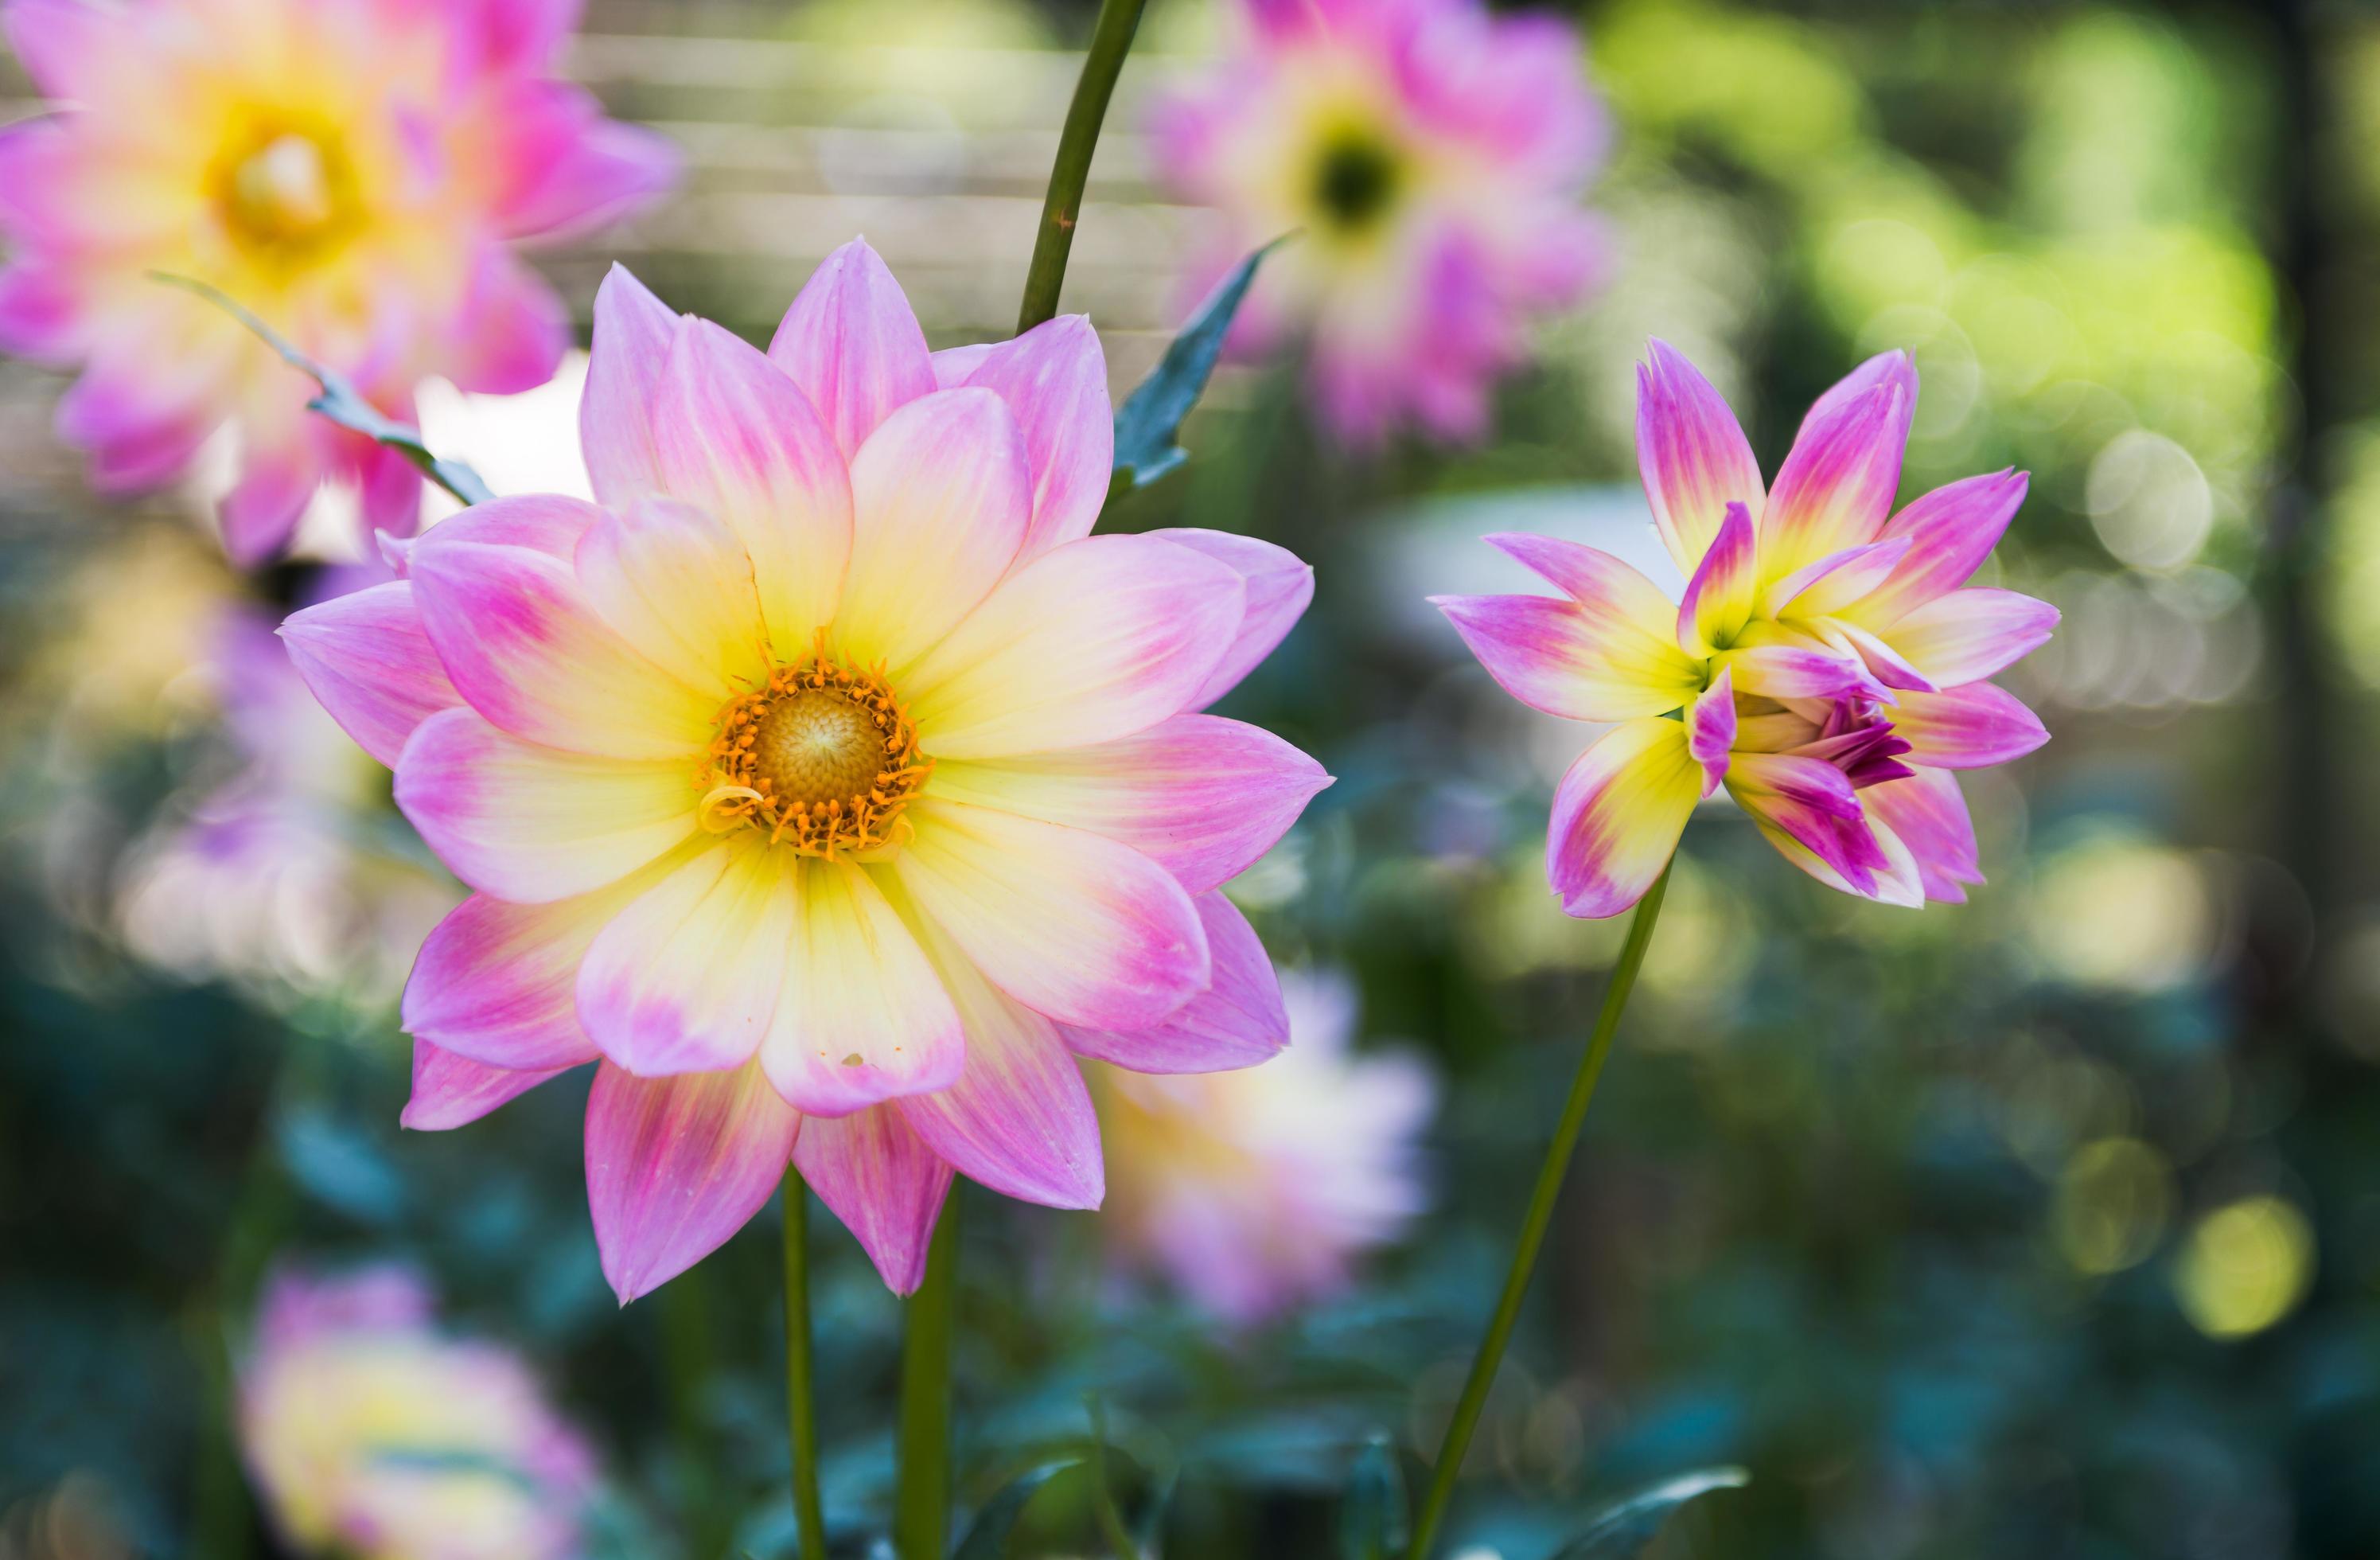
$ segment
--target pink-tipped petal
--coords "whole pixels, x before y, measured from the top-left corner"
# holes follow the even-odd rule
[[[966,387],[926,395],[897,408],[877,426],[852,460],[850,476],[854,518],[850,567],[833,631],[840,650],[863,663],[885,662],[897,673],[942,639],[990,593],[1017,556],[1031,519],[1032,486],[1021,432],[1007,404],[989,389]]]
[[[1613,916],[1634,906],[1667,867],[1702,791],[1703,770],[1690,751],[1684,725],[1658,717],[1632,720],[1606,734],[1572,764],[1557,788],[1549,824],[1548,863],[1549,884],[1568,914],[1588,920]]]
[[[709,512],[672,500],[647,497],[623,515],[609,515],[583,534],[574,557],[578,583],[599,616],[637,652],[692,688],[752,688],[766,682],[765,632],[751,558],[736,535]]]
[[[519,1070],[492,1067],[419,1040],[414,1042],[410,1096],[399,1117],[400,1127],[416,1130],[446,1130],[472,1123],[565,1069]]]
[[[1088,830],[1133,847],[1167,869],[1194,895],[1219,885],[1248,868],[1287,831],[1311,798],[1331,782],[1315,761],[1261,728],[1210,715],[1177,715],[1135,737],[1098,745],[1006,760],[943,762],[933,776],[933,795]]]
[[[684,761],[621,761],[585,756],[521,741],[502,732],[467,707],[432,714],[418,726],[398,758],[395,786],[395,803],[445,864],[474,889],[519,903],[546,903],[589,892],[615,881],[667,851],[695,831],[698,789]]]
[[[1890,695],[1857,657],[1797,630],[1756,620],[1740,637],[1736,646],[1721,654],[1738,693],[1778,700],[1825,700],[1855,693],[1889,700]]]
[[[841,1117],[807,1117],[794,1145],[793,1162],[805,1182],[858,1240],[888,1287],[896,1295],[910,1295],[922,1284],[930,1239],[953,1178],[953,1169],[926,1145],[897,1110],[880,1106]]]
[[[1732,411],[1699,372],[1665,342],[1650,342],[1649,362],[1637,368],[1636,445],[1641,475],[1659,534],[1682,571],[1692,573],[1706,554],[1730,504],[1742,504],[1755,519],[1762,508],[1765,491],[1757,463]]]
[[[720,1247],[765,1204],[789,1163],[801,1117],[769,1085],[755,1065],[734,1071],[647,1079],[606,1063],[599,1067],[588,1106],[586,1156],[589,1206],[604,1274],[624,1305],[664,1283]]]
[[[397,579],[354,591],[295,613],[279,630],[294,665],[323,709],[373,758],[393,769],[407,739],[424,718],[461,702],[422,628],[408,582]]]
[[[604,518],[605,510],[581,501],[559,495],[521,495],[476,505],[443,520],[419,539],[397,547],[398,559],[391,564],[401,574],[409,574],[414,556],[464,544],[525,548],[570,564],[582,536]]]
[[[653,442],[654,402],[679,318],[624,267],[614,263],[596,294],[588,375],[579,414],[581,444],[594,494],[606,505],[624,507],[637,498],[663,491]]]
[[[1062,1037],[1074,1053],[1145,1073],[1177,1074],[1229,1070],[1256,1065],[1279,1053],[1290,1041],[1289,1022],[1278,976],[1269,955],[1245,915],[1220,892],[1207,892],[1196,900],[1211,950],[1214,972],[1210,986],[1161,1023],[1138,1030],[1112,1031],[1062,1028]]]
[[[1830,618],[1823,627],[1828,642],[1862,663],[1877,683],[1895,690],[1935,692],[1935,684],[1917,669],[1901,652],[1879,636],[1843,617]]]
[[[1807,621],[1827,617],[1852,605],[1880,586],[1901,562],[1912,545],[1909,538],[1886,538],[1830,554],[1798,569],[1764,591],[1761,604],[1767,615]]]
[[[1677,646],[1666,622],[1655,632],[1637,620],[1571,601],[1535,596],[1432,597],[1485,669],[1511,696],[1542,712],[1570,719],[1613,722],[1678,710],[1700,689],[1697,667]]]
[[[934,368],[940,386],[971,385],[994,391],[1009,406],[1021,430],[1033,483],[1032,519],[1020,552],[1026,557],[1090,533],[1107,496],[1113,468],[1113,410],[1109,396],[1106,366],[1099,339],[1087,316],[1069,315],[1048,321],[1014,339],[973,351],[959,378],[947,377],[962,364],[951,351],[934,355]]]
[[[1242,619],[1230,645],[1202,688],[1191,699],[1189,707],[1204,709],[1228,694],[1280,644],[1309,606],[1315,587],[1313,568],[1286,550],[1267,542],[1233,533],[1192,528],[1168,528],[1144,533],[1203,554],[1232,568],[1245,581],[1245,600]]]
[[[1906,355],[1895,351],[1870,360],[1813,408],[1776,478],[1760,524],[1765,565],[1772,579],[1788,574],[1828,555],[1876,539],[1891,513],[1917,394],[1916,374]]]
[[[774,364],[742,340],[709,322],[688,319],[674,337],[654,400],[653,446],[661,480],[671,494],[709,511],[738,536],[749,556],[771,643],[780,660],[795,660],[814,648],[815,629],[834,615],[853,546],[853,482],[825,425],[805,394]]]
[[[577,1008],[588,1034],[612,1063],[642,1078],[734,1069],[756,1055],[774,1015],[795,920],[795,861],[779,855],[757,833],[748,831],[696,853],[616,914],[590,944],[577,977]]]
[[[795,299],[774,335],[768,354],[804,391],[824,419],[845,458],[855,458],[864,443],[893,411],[936,388],[924,335],[902,290],[881,260],[864,239],[854,239],[829,255]]]
[[[1926,898],[1939,902],[1965,903],[1965,887],[1984,883],[1971,814],[1954,775],[1941,769],[1919,768],[1908,776],[1863,790],[1862,802],[1869,816],[1890,830],[1909,848]]]
[[[2037,716],[2017,699],[1991,683],[1973,683],[1939,693],[1906,693],[1891,714],[1894,734],[1911,743],[1910,762],[1946,770],[1983,768],[2012,761],[2034,750],[2048,740],[2048,734]]]
[[[1911,548],[1888,579],[1848,612],[1864,625],[1877,628],[1888,627],[1909,612],[1967,583],[2005,532],[2025,498],[2029,480],[2023,471],[2005,470],[1952,482],[1913,500],[1887,524],[1885,538],[1907,538]]]
[[[937,1093],[905,1096],[894,1105],[929,1148],[961,1173],[1004,1195],[1057,1208],[1096,1208],[1104,1197],[1105,1184],[1097,1115],[1076,1063],[1048,1018],[1005,995],[986,981],[969,956],[929,924],[919,923],[920,940],[939,971],[966,1035],[966,1065],[957,1083]]]
[[[913,715],[937,760],[990,759],[1084,747],[1134,736],[1184,710],[1206,687],[1243,618],[1245,586],[1238,573],[1210,556],[1149,535],[1088,537],[1044,554],[1020,567],[901,680]]]
[[[277,447],[250,451],[244,459],[239,479],[219,506],[219,517],[225,550],[235,566],[252,568],[285,549],[324,474],[313,441],[298,436]]]
[[[595,1059],[599,1053],[578,1020],[575,993],[579,967],[597,935],[631,900],[659,878],[661,869],[652,866],[592,894],[544,905],[520,905],[474,894],[445,917],[426,938],[404,991],[400,1017],[406,1032],[487,1066],[522,1069],[558,1068]]]
[[[1726,774],[1738,729],[1731,670],[1722,666],[1711,685],[1688,709],[1685,716],[1690,757],[1703,768],[1702,796],[1707,797],[1717,790]]]
[[[548,80],[522,84],[506,102],[515,121],[508,128],[515,145],[531,154],[499,195],[493,215],[506,238],[555,240],[585,236],[660,200],[678,180],[684,161],[671,140],[650,129],[605,118],[600,102],[582,89]]]
[[[957,1014],[919,945],[868,872],[849,862],[811,861],[803,866],[795,920],[778,1005],[761,1052],[761,1065],[781,1094],[809,1115],[841,1116],[892,1098],[946,1088],[958,1079],[967,1054]]]
[[[447,375],[462,390],[491,395],[515,395],[539,387],[552,378],[570,336],[570,320],[566,306],[543,277],[504,248],[490,242],[480,250],[460,311],[448,328],[453,343]]]
[[[65,267],[21,256],[0,269],[0,350],[51,367],[67,368],[79,356],[84,335],[85,305],[76,282]],[[60,4],[82,9],[81,0],[56,0]]]
[[[1864,815],[1851,781],[1839,767],[1819,758],[1777,753],[1738,753],[1727,777],[1728,787],[1739,805],[1773,838],[1780,834],[1826,864],[1853,893],[1874,896],[1879,873],[1888,863]]]
[[[1006,993],[1053,1018],[1086,1028],[1137,1029],[1163,1019],[1208,985],[1211,976],[1208,945],[1192,899],[1171,874],[1137,851],[1099,835],[927,795],[909,804],[917,834],[892,862],[901,885],[960,949]]]
[[[124,48],[124,18],[112,7],[92,4],[88,0],[12,0],[0,10],[0,30],[40,95],[60,104],[77,104],[95,80],[108,55]]]
[[[1751,618],[1760,591],[1756,535],[1750,511],[1742,503],[1730,503],[1707,551],[1694,567],[1676,615],[1676,636],[1679,646],[1691,656],[1708,656],[1735,643]]]
[[[1950,689],[1991,676],[2046,642],[2060,616],[2057,607],[2011,591],[1989,588],[1967,588],[1949,592],[1913,610],[1879,636],[1937,688]]]

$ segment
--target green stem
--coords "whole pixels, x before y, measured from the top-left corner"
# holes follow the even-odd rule
[[[1016,332],[1021,335],[1055,316],[1085,187],[1100,128],[1143,8],[1143,0],[1102,0],[1083,68],[1065,117],[1026,280]]]
[[[1670,877],[1666,869],[1637,906],[1597,1021],[1539,1171],[1501,1294],[1448,1427],[1415,1525],[1407,1560],[1426,1560],[1446,1511],[1456,1480],[1507,1346],[1612,1041],[1645,955]]]
[[[899,1415],[899,1457],[894,1530],[895,1552],[900,1560],[942,1560],[949,1535],[951,1406],[950,1362],[956,1288],[958,1202],[954,1188],[942,1210],[931,1241],[923,1284],[907,1303]]]
[[[785,1348],[788,1395],[788,1429],[792,1470],[792,1497],[797,1530],[799,1560],[822,1560],[826,1554],[826,1535],[818,1480],[818,1443],[812,1386],[813,1356],[807,1261],[807,1188],[797,1170],[789,1164],[782,1185]]]
[[[1138,1548],[1124,1527],[1109,1481],[1107,1459],[1108,1433],[1103,1402],[1095,1392],[1086,1397],[1092,1436],[1089,1451],[1095,1518],[1117,1560],[1140,1560]]]
[[[708,1269],[698,1265],[664,1286],[658,1297],[665,1373],[679,1467],[679,1493],[684,1505],[686,1531],[695,1560],[714,1560],[725,1551],[730,1535],[722,1529],[724,1508],[715,1486],[704,1402],[714,1372]]]

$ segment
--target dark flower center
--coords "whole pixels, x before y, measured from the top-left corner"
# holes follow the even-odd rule
[[[1356,232],[1374,225],[1395,201],[1402,171],[1393,150],[1373,136],[1347,133],[1326,143],[1314,175],[1313,198],[1326,225],[1342,232]]]

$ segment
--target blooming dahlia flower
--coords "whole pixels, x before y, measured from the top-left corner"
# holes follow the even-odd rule
[[[1197,274],[1210,280],[1254,248],[1295,230],[1299,238],[1269,258],[1233,330],[1234,349],[1257,350],[1289,329],[1310,338],[1310,384],[1325,420],[1349,444],[1374,444],[1404,421],[1442,438],[1475,439],[1486,432],[1493,380],[1526,358],[1528,317],[1575,301],[1596,278],[1604,245],[1576,199],[1605,152],[1604,116],[1584,81],[1582,43],[1570,25],[1550,17],[1495,18],[1475,0],[1247,0],[1233,8],[1237,37],[1223,66],[1202,82],[1160,100],[1151,127],[1160,176],[1178,196],[1220,213],[1214,246]]]
[[[1356,1010],[1354,990],[1344,975],[1308,973],[1281,982],[1290,1047],[1262,1067],[1188,1077],[1151,1077],[1102,1067],[1092,1074],[1111,1144],[1111,1190],[1105,1214],[1121,1255],[1158,1267],[1199,1301],[1237,1323],[1257,1322],[1343,1287],[1356,1254],[1392,1239],[1426,1205],[1416,1142],[1434,1105],[1435,1087],[1429,1073],[1412,1057],[1349,1054]]]
[[[1507,692],[1549,714],[1615,725],[1567,773],[1556,793],[1548,845],[1548,878],[1570,914],[1603,918],[1631,908],[1668,865],[1693,807],[1722,785],[1787,859],[1828,885],[1895,904],[1963,900],[1962,884],[1981,883],[1971,821],[1952,771],[2009,762],[2047,740],[2033,713],[1986,679],[2046,640],[2058,615],[2046,603],[2004,589],[1966,587],[2021,506],[2026,477],[2012,470],[1955,481],[1892,512],[1918,382],[1906,355],[1888,352],[1863,365],[1814,405],[1773,483],[1765,487],[1746,439],[1724,401],[1682,355],[1657,340],[1639,373],[1637,439],[1641,472],[1660,538],[1690,582],[1679,605],[1627,564],[1593,548],[1529,534],[1488,538],[1565,594],[1437,599],[1474,652]]]
[[[441,1335],[428,1289],[409,1269],[382,1268],[334,1280],[279,1274],[266,1291],[252,1351],[239,1372],[238,1428],[245,1456],[274,1523],[296,1552],[355,1556],[355,1560],[568,1560],[582,1553],[582,1524],[596,1485],[595,1458],[583,1438],[556,1415],[521,1359],[509,1349]]]
[[[160,272],[213,283],[395,416],[409,417],[415,384],[437,373],[471,391],[525,391],[550,377],[565,343],[567,316],[553,292],[511,251],[512,242],[582,230],[630,210],[667,187],[676,162],[658,137],[606,120],[589,95],[552,78],[577,7],[558,0],[8,0],[0,26],[54,113],[0,130],[0,233],[15,254],[0,275],[0,349],[85,372],[57,409],[61,436],[91,450],[95,482],[115,492],[151,486],[182,472],[209,434],[228,422],[239,433],[240,476],[221,508],[226,545],[244,563],[279,552],[321,480],[336,474],[358,484],[366,524],[406,535],[414,530],[420,477],[402,457],[307,413],[311,385],[219,308],[152,279]]]
[[[1269,963],[1247,923],[1216,890],[1273,843],[1328,779],[1307,757],[1257,728],[1196,713],[1233,686],[1289,628],[1311,594],[1310,572],[1275,546],[1207,531],[1089,537],[1112,467],[1111,417],[1099,344],[1084,318],[1057,319],[1012,342],[929,354],[904,296],[874,252],[857,241],[832,255],[793,304],[766,356],[710,323],[674,315],[621,270],[601,290],[581,429],[599,506],[557,498],[501,499],[434,527],[407,553],[407,579],[297,615],[284,631],[309,683],[351,734],[395,767],[397,803],[475,894],[427,940],[402,1005],[419,1046],[412,1126],[455,1126],[566,1066],[601,1058],[587,1120],[589,1193],[607,1274],[626,1299],[715,1249],[765,1200],[790,1156],[901,1290],[913,1287],[953,1168],[1007,1194],[1063,1207],[1096,1206],[1103,1177],[1096,1119],[1075,1055],[1162,1072],[1242,1066],[1279,1049]]]

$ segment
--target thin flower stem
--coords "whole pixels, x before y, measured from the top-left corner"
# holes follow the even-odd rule
[[[1426,1560],[1445,1514],[1456,1480],[1507,1346],[1616,1030],[1644,960],[1670,877],[1666,869],[1637,906],[1597,1021],[1539,1171],[1501,1294],[1448,1427],[1407,1552],[1408,1560]]]
[[[1140,1560],[1138,1548],[1124,1527],[1110,1484],[1107,1461],[1108,1430],[1103,1403],[1097,1392],[1087,1395],[1087,1405],[1092,1436],[1089,1449],[1094,1516],[1116,1560]]]
[[[788,1395],[788,1429],[792,1468],[792,1496],[797,1532],[799,1560],[822,1560],[826,1554],[826,1535],[818,1480],[818,1443],[813,1394],[813,1355],[807,1261],[807,1188],[798,1171],[789,1164],[782,1187],[785,1345]]]
[[[1101,126],[1143,9],[1143,0],[1102,0],[1082,71],[1065,117],[1024,292],[1016,334],[1020,335],[1055,317],[1086,183]]]
[[[931,1241],[924,1281],[908,1303],[902,1371],[894,1543],[898,1560],[942,1560],[949,1535],[951,1406],[950,1362],[956,1289],[958,1201],[954,1188],[943,1207]]]

